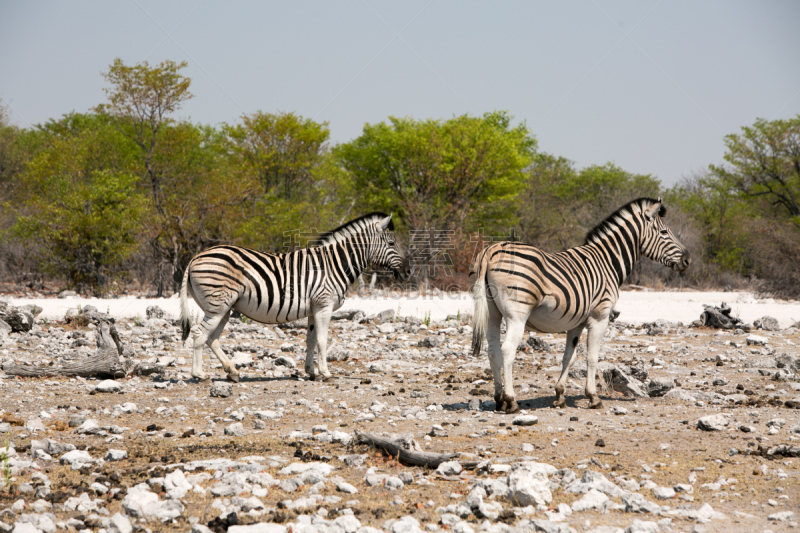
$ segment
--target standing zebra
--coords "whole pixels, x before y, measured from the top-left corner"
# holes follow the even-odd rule
[[[489,246],[477,257],[470,274],[476,276],[473,287],[474,313],[473,356],[479,354],[484,336],[488,338],[489,359],[494,379],[496,410],[511,413],[519,410],[513,390],[512,368],[516,351],[526,327],[542,332],[567,332],[561,375],[555,387],[556,397],[553,407],[565,407],[564,386],[574,350],[584,328],[588,328],[587,378],[585,392],[593,409],[603,405],[596,392],[595,373],[600,343],[619,295],[619,288],[642,255],[682,273],[690,264],[689,253],[662,221],[666,211],[661,199],[639,198],[623,206],[605,219],[587,234],[584,245],[553,254],[542,251],[532,246],[513,242],[502,242]],[[501,346],[500,335],[501,320],[506,317],[507,335]]]
[[[319,372],[324,380],[331,377],[326,358],[328,327],[332,312],[343,306],[346,289],[370,263],[394,270],[395,277],[406,278],[409,272],[395,242],[391,217],[381,213],[371,213],[349,222],[321,236],[312,247],[288,253],[266,253],[230,245],[215,246],[195,256],[185,270],[181,292],[181,316],[182,340],[186,340],[191,330],[194,342],[191,375],[200,380],[208,379],[202,368],[202,345],[207,344],[218,358],[231,381],[239,381],[239,374],[220,348],[219,339],[233,309],[258,322],[274,324],[308,317],[306,371],[314,379],[314,349],[319,348]],[[190,323],[189,296],[193,298],[205,313],[202,322],[192,327]]]

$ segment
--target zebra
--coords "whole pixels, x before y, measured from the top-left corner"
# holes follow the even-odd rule
[[[547,253],[529,245],[513,242],[502,242],[490,245],[475,260],[470,273],[473,283],[474,310],[472,347],[474,356],[479,355],[484,335],[488,340],[488,353],[494,382],[496,410],[511,413],[520,410],[514,396],[512,369],[516,351],[526,327],[544,333],[567,332],[561,374],[555,386],[556,397],[552,407],[565,407],[564,386],[574,351],[583,330],[587,327],[588,363],[585,393],[590,402],[590,408],[602,408],[602,402],[596,392],[595,373],[600,343],[619,295],[619,288],[641,255],[683,273],[691,262],[689,253],[662,221],[667,211],[661,199],[639,198],[624,205],[598,224],[587,234],[583,245],[558,253]],[[507,327],[505,339],[501,346],[500,330],[503,317]]]
[[[396,278],[407,279],[410,270],[395,240],[392,216],[375,212],[358,218],[322,235],[309,247],[287,253],[267,253],[231,245],[215,246],[200,253],[191,260],[184,273],[180,296],[182,340],[186,341],[191,331],[194,340],[191,376],[201,381],[209,379],[202,369],[202,348],[206,343],[222,364],[229,380],[239,381],[239,373],[220,348],[219,338],[234,308],[255,321],[269,324],[284,323],[308,316],[305,370],[313,380],[332,378],[326,359],[328,327],[332,312],[343,305],[347,288],[369,264],[392,269]],[[190,320],[189,297],[193,298],[205,314],[202,321],[192,327]],[[318,375],[314,373],[314,351],[319,348]]]

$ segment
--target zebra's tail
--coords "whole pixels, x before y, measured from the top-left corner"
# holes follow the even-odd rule
[[[474,302],[474,309],[472,322],[473,326],[472,349],[473,349],[472,356],[479,356],[488,323],[488,312],[486,277],[487,266],[486,249],[476,259],[471,274],[476,276],[472,289],[472,294]]]
[[[180,305],[181,309],[180,316],[180,322],[182,333],[182,341],[186,341],[190,333],[191,327],[191,321],[188,297],[189,274],[190,270],[188,265],[184,273],[180,294]]]

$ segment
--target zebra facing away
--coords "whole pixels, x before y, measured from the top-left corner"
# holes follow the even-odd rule
[[[233,308],[255,321],[270,324],[282,323],[308,317],[306,371],[313,380],[331,378],[326,359],[328,327],[332,312],[342,306],[348,286],[371,264],[393,270],[396,278],[406,279],[410,271],[395,242],[391,215],[372,213],[349,222],[320,236],[312,247],[287,253],[266,253],[230,245],[215,246],[196,255],[185,270],[181,291],[181,324],[183,341],[192,333],[194,344],[191,375],[199,380],[209,379],[202,367],[203,346],[207,344],[218,358],[231,381],[239,381],[239,373],[220,348],[219,338]],[[205,313],[202,322],[191,327],[188,299],[190,295]],[[314,373],[314,352],[319,348],[318,375]]]
[[[690,263],[689,253],[662,221],[666,211],[661,199],[639,198],[623,206],[605,219],[587,234],[584,245],[553,254],[542,251],[532,246],[513,242],[503,242],[490,245],[475,260],[470,275],[473,280],[474,315],[473,355],[479,354],[484,336],[488,338],[488,353],[494,382],[496,410],[511,413],[520,410],[514,396],[512,368],[516,352],[526,327],[544,333],[568,332],[561,373],[555,388],[556,398],[552,407],[565,407],[564,387],[574,350],[584,328],[588,329],[587,378],[585,392],[590,402],[590,408],[601,408],[602,403],[596,391],[595,374],[600,343],[609,322],[609,317],[619,297],[619,288],[642,255],[680,272],[686,271]],[[506,319],[506,336],[501,346],[501,320]]]

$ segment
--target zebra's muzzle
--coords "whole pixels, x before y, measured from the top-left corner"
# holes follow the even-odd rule
[[[679,272],[683,272],[687,270],[691,263],[691,259],[690,254],[688,250],[684,250],[679,261],[674,268]]]

